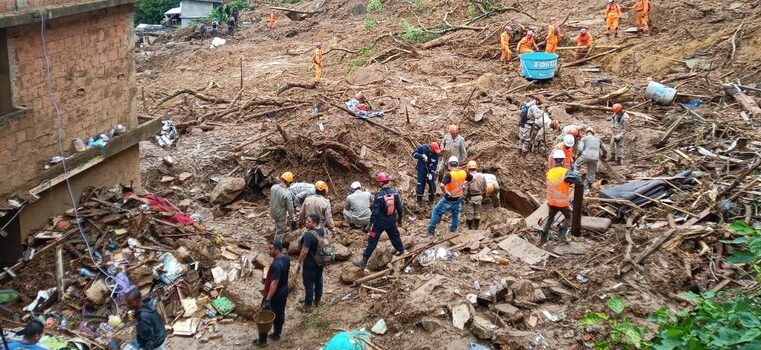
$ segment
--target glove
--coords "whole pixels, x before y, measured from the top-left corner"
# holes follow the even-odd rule
[[[433,174],[429,173],[428,173],[426,177],[427,177],[427,181],[428,179],[429,181],[433,179]]]
[[[363,232],[368,233],[372,228],[372,224],[369,224],[363,228]]]
[[[422,159],[424,163],[427,163],[428,159],[429,158],[425,155],[422,155]]]
[[[266,299],[262,301],[262,305],[261,306],[263,310],[270,310],[271,308],[271,304],[270,300],[266,300]]]

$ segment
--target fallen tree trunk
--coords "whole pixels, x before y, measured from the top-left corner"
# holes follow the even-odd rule
[[[314,81],[310,83],[288,83],[279,88],[276,93],[278,95],[292,88],[299,87],[297,88],[310,89],[314,89],[318,85],[318,81],[314,80],[316,81]]]
[[[594,55],[565,64],[564,66],[569,67],[571,67],[576,66],[596,58],[601,57],[620,50],[627,47],[631,46],[631,44],[629,45],[624,45],[614,49],[609,50],[599,54]]]
[[[191,89],[181,89],[173,92],[156,102],[150,109],[152,110],[158,107],[164,103],[180,95],[187,94],[191,95],[202,100],[206,102],[213,103],[230,103],[230,101],[226,99],[201,94]]]

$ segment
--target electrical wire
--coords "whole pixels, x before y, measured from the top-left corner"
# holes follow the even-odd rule
[[[45,33],[45,17],[41,10],[37,10],[41,19],[41,26],[40,33],[46,72],[46,83],[48,98],[56,118],[56,134],[58,150],[61,155],[65,154],[63,142],[63,122],[57,100],[55,99],[52,88],[52,77],[50,57],[48,51]],[[68,194],[74,209],[75,222],[80,233],[85,243],[90,261],[106,276],[106,286],[111,291],[110,296],[114,303],[118,314],[119,307],[114,295],[117,291],[117,285],[112,288],[108,287],[108,279],[115,280],[115,276],[111,275],[108,271],[104,269],[96,262],[90,242],[84,231],[79,213],[79,206],[73,192],[66,157],[63,157],[62,165],[65,176],[65,182]]]

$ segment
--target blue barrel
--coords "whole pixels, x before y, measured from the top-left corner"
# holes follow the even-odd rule
[[[539,52],[532,53],[527,53],[519,55],[521,68],[521,73],[525,78],[530,79],[539,80],[550,79],[554,77],[558,58],[559,56],[553,53]]]

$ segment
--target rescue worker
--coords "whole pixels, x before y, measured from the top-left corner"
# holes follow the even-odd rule
[[[540,235],[540,244],[545,244],[549,236],[549,231],[558,213],[562,213],[564,217],[564,221],[561,225],[558,233],[560,240],[565,240],[567,232],[571,224],[570,195],[571,190],[570,183],[566,175],[570,171],[563,166],[565,155],[561,150],[555,150],[552,155],[556,165],[546,173],[546,180],[547,202],[549,209],[549,214]]]
[[[516,47],[517,54],[531,53],[539,50],[535,42],[534,35],[534,31],[528,31],[524,37],[520,40]]]
[[[557,21],[555,17],[550,17],[549,20],[548,30],[546,38],[545,52],[552,53],[556,53],[558,45],[560,38],[560,33],[558,28],[556,25]]]
[[[591,34],[586,28],[582,28],[577,36],[577,46],[582,47],[577,50],[576,54],[576,58],[580,58],[587,55],[593,43],[593,39]]]
[[[280,178],[280,182],[272,186],[270,190],[270,213],[272,218],[275,222],[275,231],[273,239],[275,241],[281,242],[286,231],[288,218],[294,221],[295,215],[293,203],[289,194],[288,189],[289,185],[294,181],[294,175],[290,172],[284,172]]]
[[[205,39],[207,36],[207,31],[206,24],[203,22],[201,22],[198,27],[199,37],[201,39]]]
[[[371,212],[370,208],[373,201],[373,197],[371,193],[363,190],[360,182],[355,181],[351,185],[351,193],[347,196],[343,213],[345,220],[353,228],[366,228],[370,222]]]
[[[611,120],[612,124],[612,134],[610,148],[612,160],[613,161],[620,165],[622,164],[624,155],[624,147],[625,135],[628,129],[628,123],[629,115],[623,110],[623,106],[617,103],[612,106],[612,109],[614,114]]]
[[[448,166],[449,172],[444,176],[440,185],[444,195],[437,204],[432,211],[430,222],[427,231],[428,235],[433,235],[438,224],[445,213],[449,212],[452,216],[449,232],[455,233],[458,226],[461,207],[465,189],[468,182],[473,180],[473,175],[468,173],[464,170],[459,168],[459,161],[457,157],[453,156],[448,159]]]
[[[519,135],[520,141],[519,141],[521,153],[525,153],[529,151],[529,147],[533,141],[534,133],[534,122],[537,118],[541,119],[542,114],[544,113],[541,108],[542,102],[541,98],[538,96],[532,96],[532,100],[524,104],[521,108],[519,123]]]
[[[429,144],[425,144],[418,147],[411,154],[412,158],[417,159],[416,170],[417,174],[416,183],[416,202],[418,206],[423,205],[423,197],[427,185],[428,188],[428,201],[429,205],[433,204],[436,191],[436,172],[439,161],[439,156],[442,152],[438,142],[432,142]]]
[[[555,166],[555,162],[553,156],[554,151],[558,150],[562,151],[565,155],[563,166],[567,169],[571,169],[574,148],[575,142],[575,138],[572,134],[568,134],[564,136],[562,141],[555,144],[551,151],[550,149],[548,168],[551,168]]]
[[[323,278],[324,266],[320,266],[316,258],[319,246],[319,240],[328,235],[328,240],[331,236],[320,224],[320,217],[316,214],[311,214],[306,218],[305,225],[307,230],[300,240],[300,244],[301,248],[296,269],[296,273],[303,269],[302,279],[305,292],[303,311],[309,313],[315,307],[319,307],[323,293]]]
[[[583,124],[569,124],[562,128],[561,135],[560,134],[561,141],[564,136],[569,134],[574,136],[577,145],[579,140],[583,137],[588,127],[587,125]],[[578,147],[573,147],[576,148]]]
[[[595,130],[592,128],[587,128],[584,136],[579,143],[579,149],[580,155],[574,163],[573,170],[578,173],[582,166],[586,165],[586,178],[584,182],[585,192],[588,192],[591,188],[594,181],[595,183],[597,166],[601,156],[605,158],[607,151],[601,139],[595,134]]]
[[[649,0],[637,0],[632,7],[635,11],[635,24],[638,29],[646,33],[649,33],[649,13],[650,9]]]
[[[228,35],[232,36],[234,34],[236,26],[237,22],[236,24],[235,18],[231,17],[230,16],[227,22]]]
[[[505,30],[501,33],[500,38],[500,47],[501,53],[500,60],[503,64],[507,64],[511,59],[512,54],[509,46],[512,39],[512,27],[510,25],[505,26]]]
[[[274,29],[276,26],[277,18],[277,14],[275,10],[274,9],[270,9],[268,22],[268,26],[270,29]]]
[[[355,265],[364,268],[377,246],[381,234],[385,231],[389,237],[392,245],[397,252],[396,255],[402,255],[404,252],[404,246],[399,234],[398,225],[401,225],[404,213],[401,197],[398,191],[390,186],[391,177],[386,172],[380,172],[375,177],[379,190],[376,194],[373,204],[370,222],[370,230],[368,234],[368,242],[363,254],[362,258],[354,262]]]
[[[264,279],[264,283],[263,298],[261,307],[265,310],[270,310],[275,314],[273,332],[268,337],[275,341],[280,339],[285,319],[285,315],[286,305],[289,293],[288,283],[290,264],[290,258],[281,241],[274,241],[268,245],[267,250],[268,255],[274,259],[267,270],[267,274]],[[266,346],[268,336],[267,333],[259,333],[258,338],[254,344],[258,347],[262,347]]]
[[[315,49],[313,57],[313,61],[315,70],[315,79],[320,79],[322,74],[323,59],[322,44],[321,42],[316,42],[315,45]]]
[[[326,197],[328,190],[328,185],[323,181],[317,181],[315,184],[315,195],[305,198],[299,214],[299,222],[303,225],[305,225],[306,217],[312,214],[317,214],[320,218],[320,222],[323,222],[325,227],[332,231],[335,227],[332,215],[332,208],[330,202]]]
[[[540,143],[546,142],[545,137],[545,133],[549,132],[550,129],[554,130],[559,128],[559,123],[553,119],[550,113],[550,108],[546,108],[541,114],[533,116],[535,117],[533,125],[531,147],[532,151],[539,149]]]
[[[302,206],[304,199],[315,194],[316,193],[314,183],[297,182],[299,183],[291,183],[288,188],[288,191],[295,210],[295,214],[298,215]],[[295,229],[296,221],[295,221],[291,223],[292,225],[292,230]]]
[[[219,23],[217,20],[213,20],[211,24],[211,36],[215,37],[219,35],[218,29],[219,27]]]
[[[478,163],[474,160],[472,160],[467,163],[467,172],[473,177],[472,181],[467,182],[465,198],[465,209],[464,207],[467,227],[470,229],[478,230],[480,224],[481,214],[483,210],[483,200],[487,193],[487,180],[483,173],[478,172]]]
[[[458,159],[467,159],[467,153],[465,145],[465,139],[459,134],[457,125],[449,125],[448,129],[448,133],[444,135],[440,144],[442,151],[439,159],[446,159],[450,157],[455,157]],[[446,165],[440,162],[438,166],[439,179],[443,177],[447,170]]]
[[[0,349],[15,350],[47,350],[47,347],[43,347],[38,344],[44,334],[44,324],[35,319],[27,323],[23,329],[14,334],[23,338],[19,341],[7,341],[7,348],[1,346]],[[5,341],[5,335],[3,335],[3,341]]]
[[[615,0],[608,0],[609,3],[605,10],[606,32],[606,36],[610,36],[611,33],[613,33],[615,37],[618,37],[620,30],[619,20],[621,15],[621,9],[618,4],[615,3]]]

